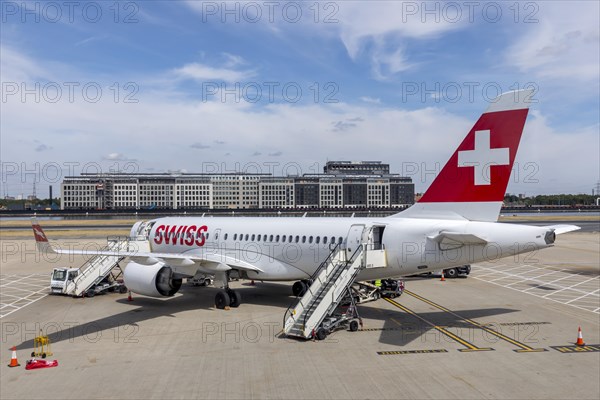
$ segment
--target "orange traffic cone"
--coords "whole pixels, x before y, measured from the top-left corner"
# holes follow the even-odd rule
[[[133,302],[132,294],[131,296],[131,291],[129,291],[128,294],[128,296],[127,300],[131,302],[132,300]]]
[[[583,340],[581,327],[579,327],[578,330],[578,336],[577,340],[575,344],[578,346],[585,346],[585,342]]]
[[[445,281],[444,271],[442,269],[441,274],[441,279],[439,280],[444,281]]]
[[[14,346],[10,349],[12,350],[12,355],[11,360],[9,365],[8,363],[8,367],[18,367],[21,365],[18,363],[16,351],[16,346]]]

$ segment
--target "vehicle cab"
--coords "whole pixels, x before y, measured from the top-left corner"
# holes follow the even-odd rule
[[[77,276],[80,270],[76,268],[54,268],[51,277],[51,293],[56,294],[60,294],[64,293],[66,289],[69,282],[74,280]]]

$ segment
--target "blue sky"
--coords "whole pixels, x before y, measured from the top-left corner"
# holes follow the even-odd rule
[[[434,174],[427,173],[443,165],[464,135],[497,92],[533,85],[537,90],[508,192],[529,194],[590,192],[600,178],[599,108],[599,2],[479,2],[474,7],[468,2],[211,2],[189,1],[74,2],[72,8],[61,2],[1,2],[1,119],[2,195],[28,194],[35,178],[39,189],[57,182],[49,171],[59,166],[63,175],[69,172],[123,170],[139,172],[241,170],[282,173],[292,168],[314,173],[328,159],[378,159],[390,163],[395,172],[412,174],[418,192],[425,190]]]

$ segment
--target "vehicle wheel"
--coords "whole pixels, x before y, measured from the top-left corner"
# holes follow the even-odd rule
[[[35,356],[35,352],[32,352],[31,355],[32,358],[36,357]]]
[[[353,332],[357,331],[359,329],[359,325],[358,321],[354,320],[352,320],[351,322],[350,320],[349,329],[352,333]]]
[[[466,265],[466,274],[469,275],[471,271],[471,267],[470,265]]]
[[[120,286],[119,291],[119,293],[123,294],[127,293],[127,287],[123,285],[124,286]]]
[[[92,298],[90,297],[94,297],[95,293],[95,291],[93,290],[89,290],[86,294],[86,296]]]
[[[306,284],[302,281],[298,281],[294,283],[292,287],[292,291],[294,296],[299,297],[303,296],[306,292],[307,288]]]
[[[231,290],[228,294],[229,294],[230,300],[230,306],[233,307],[239,307],[239,304],[240,306],[242,300],[241,295],[238,291]]]
[[[446,278],[452,279],[457,277],[458,273],[457,269],[453,268],[448,269],[444,270],[444,274]]]
[[[224,309],[226,307],[230,306],[231,300],[229,295],[225,290],[221,290],[216,294],[215,299],[215,304],[216,308],[220,309]]]
[[[324,340],[327,336],[327,331],[323,328],[319,328],[316,333],[316,336],[317,340]]]
[[[42,359],[45,359],[47,355],[45,354],[47,353],[42,353],[41,355]]]

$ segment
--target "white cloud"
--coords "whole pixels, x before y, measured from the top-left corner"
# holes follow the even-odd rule
[[[375,98],[368,96],[363,96],[359,98],[359,99],[364,102],[374,104],[381,104],[381,99],[379,98]]]
[[[171,71],[178,79],[190,79],[198,81],[214,81],[237,82],[241,82],[255,75],[254,71],[247,71],[249,70],[242,71],[229,68],[217,68],[199,63],[190,63]]]
[[[505,56],[507,64],[517,66],[521,72],[531,73],[540,78],[549,80],[562,79],[566,85],[572,85],[572,81],[593,83],[597,86],[600,75],[599,61],[600,43],[600,26],[598,20],[600,3],[593,1],[575,1],[571,2],[539,2],[539,11],[536,15],[538,22],[530,24],[525,32],[521,32],[517,41],[510,46]]]

